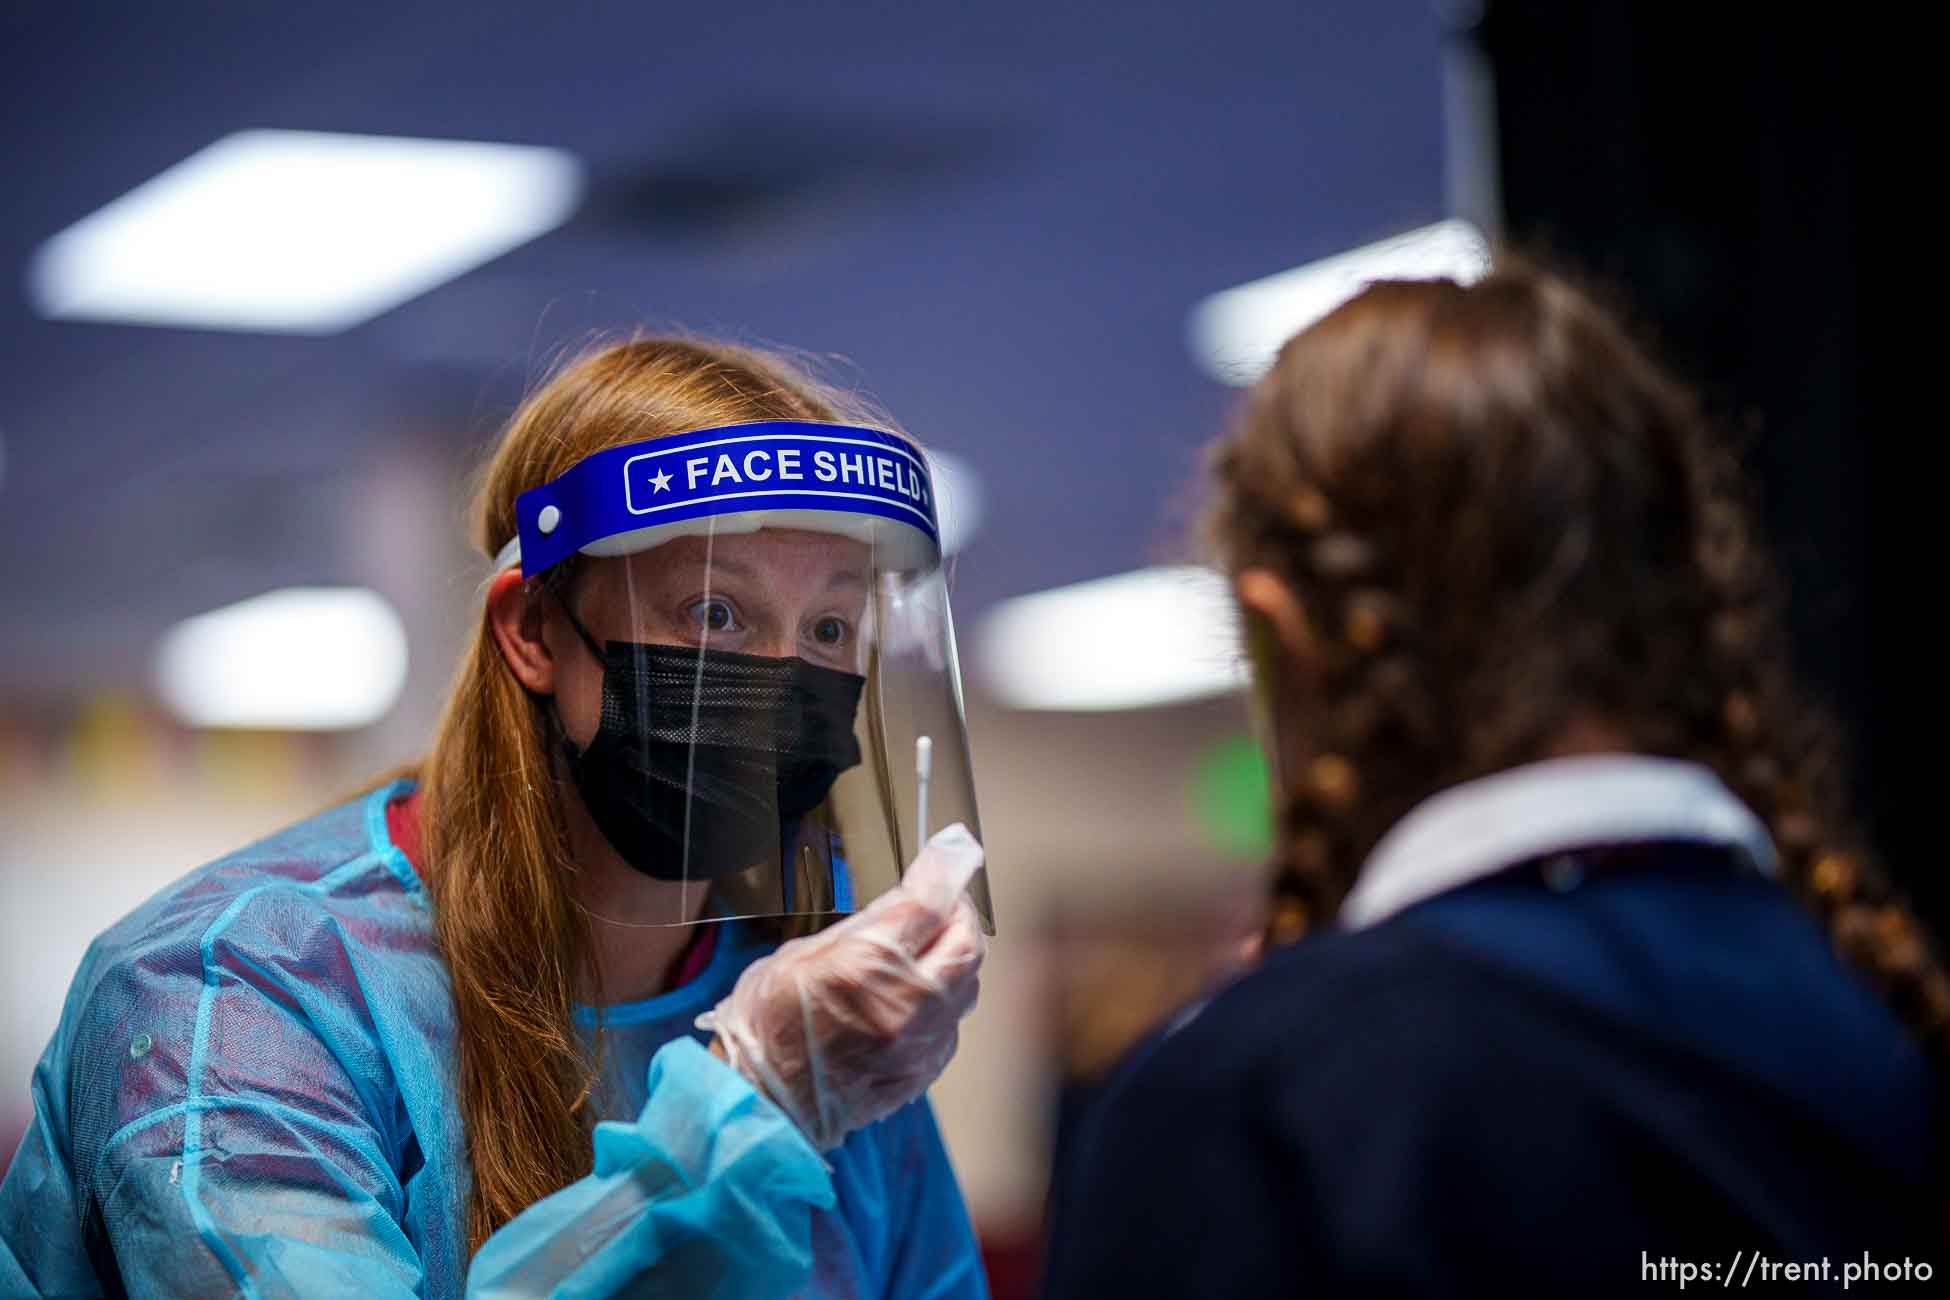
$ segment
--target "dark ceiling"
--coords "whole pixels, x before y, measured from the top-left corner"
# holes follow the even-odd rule
[[[278,585],[354,581],[397,592],[425,529],[375,533],[374,510],[407,465],[454,479],[540,368],[592,330],[678,324],[828,355],[923,439],[970,460],[987,482],[988,524],[956,574],[963,618],[1001,596],[1141,565],[1170,550],[1199,445],[1222,421],[1231,395],[1198,374],[1183,344],[1185,311],[1205,293],[1443,215],[1439,27],[1427,0],[1076,6],[1046,4],[712,5],[477,3],[388,6],[13,4],[0,14],[0,168],[10,180],[0,218],[0,257],[14,272],[0,306],[0,544],[7,558],[0,691],[49,697],[141,675],[156,635],[174,619]],[[570,225],[359,327],[324,339],[44,322],[27,307],[21,275],[40,241],[224,134],[253,125],[551,144],[576,153],[590,169],[589,197]]]

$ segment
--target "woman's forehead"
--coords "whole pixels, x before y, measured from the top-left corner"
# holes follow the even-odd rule
[[[748,533],[680,537],[652,549],[623,558],[614,568],[627,573],[627,580],[635,585],[698,580],[707,576],[771,587],[814,590],[837,586],[865,586],[871,578],[873,547],[857,539],[813,530],[767,528]]]

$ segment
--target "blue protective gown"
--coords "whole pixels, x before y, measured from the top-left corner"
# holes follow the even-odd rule
[[[823,1161],[786,1117],[698,1043],[692,1023],[767,946],[728,922],[712,961],[691,983],[660,997],[606,1009],[604,1103],[592,1174],[528,1209],[468,1260],[464,1212],[468,1169],[456,1097],[454,1013],[424,891],[410,863],[386,834],[385,804],[409,787],[393,786],[326,813],[189,874],[112,927],[91,946],[72,985],[59,1027],[33,1078],[34,1117],[0,1189],[0,1295],[544,1295],[982,1297],[986,1292],[971,1228],[930,1111],[922,1101],[853,1134]]]

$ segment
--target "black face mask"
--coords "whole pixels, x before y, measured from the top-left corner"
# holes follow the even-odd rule
[[[604,666],[601,724],[586,749],[562,739],[570,774],[597,827],[627,863],[652,878],[672,881],[715,877],[779,859],[783,842],[825,797],[840,774],[863,761],[853,725],[865,678],[801,660],[612,641],[601,651],[571,612],[569,621]]]

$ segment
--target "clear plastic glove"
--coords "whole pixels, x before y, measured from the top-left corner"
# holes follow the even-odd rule
[[[985,942],[977,913],[963,891],[985,857],[981,846],[959,822],[934,835],[896,887],[873,901],[866,909],[827,930],[789,942],[745,970],[728,996],[696,1023],[715,1034],[726,1060],[786,1113],[820,1152],[836,1148],[849,1132],[884,1117],[920,1095],[954,1056],[960,1019],[974,1006]]]

